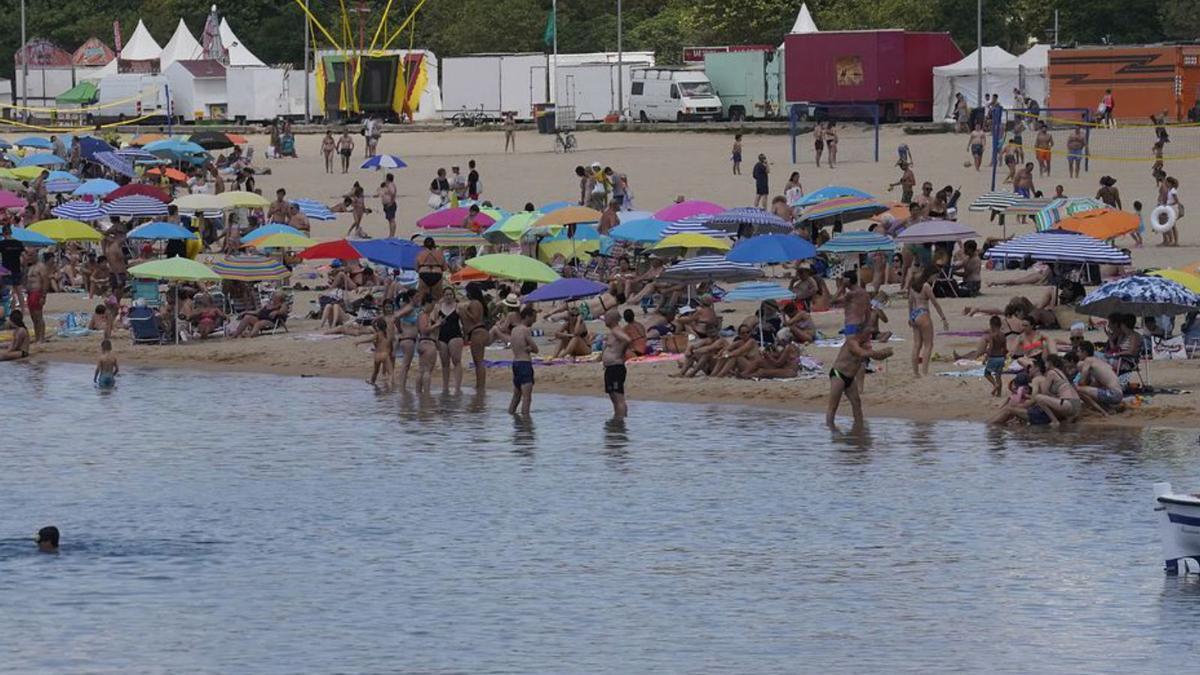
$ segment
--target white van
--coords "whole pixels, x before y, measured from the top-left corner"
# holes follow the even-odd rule
[[[123,73],[108,75],[99,81],[98,103],[103,107],[98,112],[104,119],[123,117],[127,119],[153,114],[164,117],[171,114],[170,107],[169,84],[166,78],[160,75]]]
[[[722,112],[722,105],[704,71],[670,68],[643,68],[632,71],[629,107],[631,114],[641,121],[682,121],[687,120],[718,119]]]

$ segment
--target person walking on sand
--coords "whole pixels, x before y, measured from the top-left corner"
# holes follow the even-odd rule
[[[519,403],[521,415],[526,416],[530,414],[533,387],[535,383],[532,355],[538,353],[538,346],[532,337],[531,327],[536,320],[536,311],[530,306],[526,305],[519,312],[520,319],[510,334],[511,347],[513,356],[512,370],[514,391],[508,409],[509,414],[516,414]]]
[[[515,112],[508,112],[503,115],[502,127],[504,131],[505,143],[504,153],[508,153],[511,146],[511,152],[516,153],[515,133],[516,129]]]
[[[1176,218],[1175,226],[1163,234],[1165,246],[1175,247],[1179,246],[1179,231],[1181,227],[1181,220],[1184,215],[1184,205],[1179,197],[1179,183],[1177,178],[1170,176],[1164,180],[1164,185],[1167,189],[1164,203],[1174,211]]]
[[[821,161],[825,146],[825,129],[824,124],[819,122],[814,128],[813,134],[814,138],[814,149],[815,163],[818,168],[821,166]]]
[[[897,163],[903,174],[897,182],[892,183],[887,186],[890,193],[897,186],[901,186],[902,190],[901,202],[904,204],[910,204],[913,200],[913,191],[916,183],[915,176],[909,164],[902,160]],[[923,207],[928,204],[922,204]],[[932,185],[929,189],[932,190]]]
[[[35,343],[43,343],[47,341],[45,326],[44,309],[51,283],[51,276],[48,265],[52,258],[52,253],[46,252],[41,254],[40,258],[35,256],[36,263],[27,271],[25,281],[27,292],[26,305],[33,327]]]
[[[755,165],[752,172],[755,183],[755,198],[752,206],[766,210],[769,206],[769,196],[770,192],[769,187],[769,165],[765,154],[759,154],[757,163]]]
[[[893,354],[892,349],[886,347],[879,350],[871,349],[869,335],[863,331],[854,335],[847,336],[835,359],[833,366],[829,372],[830,392],[826,414],[826,424],[831,427],[835,425],[836,414],[843,396],[850,401],[853,413],[855,427],[860,427],[864,422],[861,398],[861,385],[856,380],[861,378],[865,363],[871,359],[887,359]]]
[[[1051,175],[1051,169],[1052,151],[1054,144],[1054,139],[1046,124],[1042,123],[1039,127],[1035,140],[1035,152],[1039,170],[1039,176],[1047,176]]]
[[[741,175],[741,170],[742,154],[743,150],[742,145],[742,134],[736,134],[734,140],[731,154],[732,168],[733,175]]]
[[[931,304],[942,320],[943,330],[950,331],[946,315],[934,296],[932,282],[933,273],[926,269],[922,278],[915,280],[908,289],[909,323],[913,330],[912,366],[914,375],[920,377],[928,374],[934,343],[934,329],[929,310]]]
[[[388,225],[388,238],[394,238],[396,234],[396,227],[397,197],[398,193],[393,174],[388,172],[376,195],[380,200],[385,218]]]
[[[968,148],[971,155],[975,170],[978,172],[980,169],[984,153],[986,137],[982,124],[976,124],[974,128],[969,135],[968,142]]]
[[[604,388],[612,403],[614,412],[614,419],[619,420],[624,419],[628,413],[625,390],[627,372],[625,364],[630,340],[628,333],[620,325],[620,314],[615,308],[604,313],[604,324],[609,329],[605,337],[602,358],[604,369]]]
[[[337,142],[336,147],[341,159],[341,173],[345,174],[349,171],[351,157],[355,146],[354,141],[347,130],[343,130],[341,135]]]
[[[321,145],[321,151],[324,159],[325,169],[326,173],[334,173],[334,167],[333,156],[336,150],[337,143],[333,137],[332,131],[327,130]]]
[[[1066,142],[1068,165],[1068,173],[1070,178],[1079,178],[1080,172],[1087,147],[1087,139],[1082,127],[1076,127],[1068,137]]]
[[[838,144],[839,139],[836,127],[836,121],[831,120],[827,124],[824,133],[825,144],[828,152],[827,164],[830,169],[836,168]]]

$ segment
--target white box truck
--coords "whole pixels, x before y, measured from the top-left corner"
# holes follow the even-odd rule
[[[632,115],[641,122],[660,121],[715,120],[722,116],[722,104],[704,71],[687,69],[654,67],[633,70],[629,103],[629,108]]]
[[[164,117],[173,114],[170,109],[169,82],[164,76],[132,73],[108,75],[99,81],[98,108],[98,115],[105,119],[114,119],[122,117],[128,119],[148,115],[160,115]]]
[[[498,117],[501,111],[514,111],[518,119],[532,119],[532,89],[536,86],[544,89],[544,81],[535,83],[532,78],[533,68],[540,68],[544,79],[545,55],[538,53],[521,53],[517,54],[479,54],[442,59],[442,113],[447,119],[458,113],[482,111],[489,117]]]

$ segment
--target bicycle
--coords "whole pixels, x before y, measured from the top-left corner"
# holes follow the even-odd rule
[[[572,152],[577,149],[577,142],[572,132],[568,130],[556,130],[554,148],[556,153],[567,153]]]

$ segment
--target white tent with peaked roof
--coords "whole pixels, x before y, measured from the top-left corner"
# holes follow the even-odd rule
[[[933,88],[933,117],[936,122],[953,116],[956,94],[963,94],[969,106],[973,108],[980,104],[977,100],[979,87],[978,62],[979,49],[955,63],[932,68]],[[998,46],[983,46],[982,51],[983,81],[983,91],[985,98],[997,93],[1005,107],[1012,107],[1011,85],[1004,89],[1004,82],[990,75],[991,69],[1016,58],[1012,54]]]
[[[815,33],[819,32],[817,27],[806,4],[802,4],[790,33],[791,34],[802,34]]]
[[[1047,105],[1049,90],[1048,73],[1048,54],[1051,46],[1043,44],[1035,44],[1022,54],[989,69],[989,74],[996,80],[995,87],[1000,95],[1001,102],[1007,107],[1025,107],[1011,100],[1013,89],[1019,89],[1024,95],[1037,101],[1042,108]]]
[[[139,20],[135,30],[119,54],[119,59],[127,61],[147,61],[159,59],[162,52],[161,46],[155,41],[142,21]]]
[[[229,59],[228,66],[250,66],[265,67],[266,64],[256,57],[240,40],[233,32],[226,19],[222,17],[220,25],[220,36],[223,47],[228,51]]]
[[[162,51],[160,58],[160,69],[163,73],[169,65],[175,61],[200,59],[202,49],[199,43],[187,27],[182,17],[178,23],[174,33]]]

